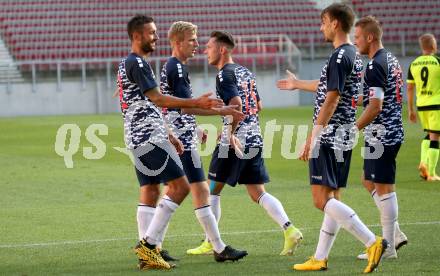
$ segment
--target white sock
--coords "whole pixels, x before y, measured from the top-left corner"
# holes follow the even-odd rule
[[[194,210],[197,217],[206,234],[209,238],[209,240],[212,244],[215,252],[220,253],[224,250],[226,246],[221,239],[216,219],[209,205],[202,207]]]
[[[139,203],[137,210],[137,216],[138,234],[139,240],[142,240],[150,224],[155,212],[155,208],[146,205],[141,203]]]
[[[145,235],[147,239],[147,242],[153,245],[157,245],[159,241],[161,231],[164,231],[172,215],[179,206],[179,205],[174,202],[165,194],[157,206],[155,213]]]
[[[168,229],[169,223],[165,226],[165,227],[163,231],[159,234],[157,243],[156,247],[162,249],[162,245],[163,241]]]
[[[279,200],[268,193],[263,193],[258,200],[258,202],[267,212],[272,219],[277,223],[278,223],[281,228],[285,230],[288,226],[292,224],[284,210],[283,206]]]
[[[331,198],[327,203],[323,211],[332,218],[346,230],[354,236],[359,240],[367,247],[371,246],[376,240],[375,236],[366,226],[359,218],[355,212],[348,206],[341,202],[333,198]]]
[[[333,219],[329,215],[325,214],[321,228],[318,244],[314,255],[315,259],[320,260],[328,259],[328,256],[331,249],[336,238],[338,232],[341,226]]]
[[[378,193],[377,194],[376,190],[373,190],[371,193],[371,195],[376,205],[380,212],[380,199]]]
[[[218,225],[221,215],[221,208],[220,199],[220,195],[210,195],[209,197],[211,208],[212,211],[214,215]],[[205,240],[205,241],[209,242],[209,238],[207,234],[206,233]]]
[[[380,197],[375,190],[372,191],[372,196],[376,205],[380,212],[382,212],[381,209],[381,201]],[[395,236],[399,233],[401,232],[400,227],[398,221],[398,216],[396,217],[395,228]],[[397,195],[396,198],[396,204],[398,207],[397,200]],[[386,236],[383,233],[384,237]],[[386,240],[390,242],[388,239]],[[394,191],[393,193],[395,193]],[[397,213],[398,215],[398,212]]]
[[[396,234],[401,233],[400,227],[398,221],[396,221],[395,226],[395,234],[398,235]]]
[[[397,222],[398,214],[398,206],[396,192],[385,194],[380,196],[380,207],[381,219],[383,238],[387,240],[390,245],[394,245],[395,229],[395,223]]]
[[[209,199],[210,201],[211,209],[215,217],[217,222],[219,222],[221,215],[221,208],[220,199],[220,195],[210,195]]]

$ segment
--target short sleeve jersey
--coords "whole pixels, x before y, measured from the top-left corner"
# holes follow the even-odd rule
[[[261,99],[257,90],[256,79],[253,73],[245,67],[234,63],[232,64],[226,64],[218,73],[216,79],[216,93],[218,98],[223,100],[223,101],[227,106],[230,100],[236,96],[240,97],[242,105],[242,112],[246,115],[244,120],[240,122],[234,134],[235,134],[245,148],[261,148],[263,144],[259,122],[258,111],[258,101]],[[225,127],[220,140],[220,145],[228,145],[229,143],[226,132],[226,128]],[[224,126],[228,125],[226,118],[223,118]]]
[[[440,109],[440,57],[433,55],[422,55],[415,59],[410,65],[408,72],[407,83],[415,84],[416,89],[417,93],[417,97],[416,104],[419,110],[433,110]]]
[[[316,120],[327,95],[327,91],[337,91],[340,97],[337,107],[329,121],[327,126],[323,131],[320,140],[322,144],[328,144],[334,149],[339,149],[343,150],[351,148],[353,140],[350,134],[355,122],[356,105],[361,85],[361,76],[363,68],[362,61],[354,46],[350,44],[344,44],[335,49],[326,62],[322,69],[314,104],[314,110],[313,123],[315,124]]]
[[[402,144],[404,137],[404,132],[402,122],[402,98],[401,90],[403,86],[402,71],[398,60],[393,54],[384,49],[380,49],[376,53],[371,61],[367,65],[364,78],[363,101],[364,108],[368,105],[371,93],[374,93],[371,88],[378,87],[384,89],[384,97],[382,107],[382,111],[366,129],[366,133],[376,136],[378,135],[379,141],[384,145],[391,145]],[[380,125],[384,128],[376,128],[372,129],[372,124]],[[368,141],[369,136],[365,137]]]
[[[181,98],[191,98],[193,97],[189,74],[187,65],[183,64],[175,57],[170,57],[164,65],[161,71],[161,80],[160,87],[163,94],[169,95]],[[196,148],[197,142],[197,136],[195,135],[196,129],[196,120],[194,115],[190,114],[182,114],[180,109],[163,109],[166,121],[169,126],[183,144],[185,150],[190,150]]]
[[[118,69],[118,78],[119,96],[121,109],[124,121],[124,131],[125,141],[127,148],[132,149],[151,143],[160,143],[166,141],[168,137],[161,111],[148,97],[143,94],[147,91],[157,87],[154,74],[149,63],[140,56],[132,53],[120,62]]]

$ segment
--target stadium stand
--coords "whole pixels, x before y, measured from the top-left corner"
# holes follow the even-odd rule
[[[129,50],[129,43],[125,29],[126,22],[136,13],[151,14],[155,19],[160,32],[159,50],[152,56],[168,56],[170,51],[166,37],[167,29],[172,22],[178,20],[187,20],[199,25],[199,34],[201,45],[205,43],[202,37],[207,37],[212,29],[225,29],[236,35],[255,35],[259,43],[249,43],[238,47],[237,51],[244,54],[261,53],[275,53],[281,50],[273,38],[267,40],[265,34],[286,34],[297,46],[307,49],[312,41],[317,48],[324,45],[319,29],[320,25],[319,10],[316,1],[300,0],[275,0],[271,1],[253,0],[236,1],[232,0],[205,1],[197,0],[182,1],[178,0],[124,0],[109,0],[105,1],[95,0],[2,0],[0,4],[0,34],[12,58],[19,62],[30,61],[112,59],[118,59],[126,55]],[[352,0],[347,2],[351,3],[359,16],[373,14],[384,23],[385,34],[384,43],[400,43],[404,32],[405,40],[416,42],[419,35],[428,31],[440,36],[440,0],[407,0],[403,5],[401,0]]]
[[[439,38],[440,34],[440,0],[411,0],[407,1],[395,0],[371,0],[367,1],[359,0],[352,0],[351,2],[355,11],[359,17],[367,15],[373,15],[382,22],[384,30],[384,41],[390,43],[400,43],[403,33],[405,41],[416,41],[421,34],[428,32],[432,33]]]
[[[125,28],[127,20],[136,13],[151,14],[155,19],[160,32],[159,50],[153,55],[166,57],[170,52],[166,37],[167,27],[176,20],[187,20],[199,25],[199,37],[206,37],[214,29],[225,29],[236,35],[260,35],[258,45],[249,44],[237,49],[246,53],[264,52],[271,53],[278,51],[277,44],[265,43],[263,34],[286,34],[298,45],[309,44],[309,34],[317,34],[319,30],[319,11],[315,6],[314,1],[300,0],[278,0],[272,1],[250,0],[238,2],[231,0],[220,0],[215,2],[194,0],[186,1],[171,0],[151,1],[129,0],[124,1],[114,0],[105,1],[93,0],[73,0],[68,2],[60,0],[8,0],[0,2],[0,32],[13,57],[19,61],[119,58],[127,54],[129,46]],[[316,43],[321,42],[321,38],[316,36]]]
[[[0,38],[0,83],[3,83],[9,81],[18,82],[23,81],[23,77],[18,69],[14,64],[14,60],[13,59],[9,53],[8,49],[2,40]]]

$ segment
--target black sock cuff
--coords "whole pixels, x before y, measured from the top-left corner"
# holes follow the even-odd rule
[[[209,205],[210,204],[206,205],[193,209],[196,210],[197,210],[205,208],[209,208],[211,206]]]
[[[330,236],[335,236],[335,233],[332,233],[327,231],[323,229],[321,229],[321,233],[322,232]]]
[[[152,208],[156,208],[156,206],[154,206],[146,204],[139,203],[138,205],[139,207],[143,206]]]
[[[264,192],[258,197],[257,202],[259,205],[260,203],[260,201],[262,197],[267,193],[265,192]]]

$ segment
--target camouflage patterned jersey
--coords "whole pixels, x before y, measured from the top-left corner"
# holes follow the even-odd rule
[[[350,134],[354,129],[356,106],[358,96],[361,86],[361,74],[363,67],[361,59],[354,46],[350,44],[344,44],[334,50],[322,70],[316,94],[313,121],[315,123],[322,106],[326,98],[328,91],[338,91],[340,98],[336,109],[321,136],[321,144],[329,144],[333,149],[346,150],[351,149],[354,140]]]
[[[186,65],[181,63],[176,57],[170,57],[163,67],[161,73],[161,81],[160,85],[162,94],[165,94],[181,98],[192,98],[192,90],[188,70]],[[188,150],[195,149],[197,144],[196,125],[195,115],[189,114],[182,114],[180,109],[169,109],[163,109],[166,121],[173,132],[184,145],[184,150]]]
[[[241,143],[246,148],[261,148],[263,144],[259,122],[257,104],[260,98],[258,93],[254,74],[244,67],[237,64],[226,64],[218,73],[216,79],[216,93],[218,98],[222,99],[225,104],[228,105],[231,98],[238,96],[241,98],[242,106],[242,112],[247,115],[244,120],[240,122],[235,132]],[[229,123],[224,117],[223,120],[225,127],[220,140],[220,144],[224,146],[229,144],[227,137],[226,129]]]
[[[148,62],[138,55],[132,53],[120,62],[118,72],[118,80],[119,94],[121,109],[124,120],[124,127],[125,141],[127,148],[132,149],[142,146],[148,143],[162,143],[168,139],[168,135],[164,125],[164,121],[162,115],[161,110],[143,94],[147,91],[157,87],[154,74]]]
[[[391,53],[384,49],[380,49],[374,56],[372,60],[368,63],[364,77],[363,106],[365,107],[369,104],[370,88],[376,87],[382,88],[384,92],[384,98],[381,112],[370,125],[365,128],[365,131],[380,136],[379,140],[384,145],[394,145],[403,143],[404,134],[402,122],[402,100],[401,91],[403,84],[401,67],[396,57]],[[377,127],[375,132],[371,128],[371,124],[382,125],[384,133],[375,133],[378,129]]]

